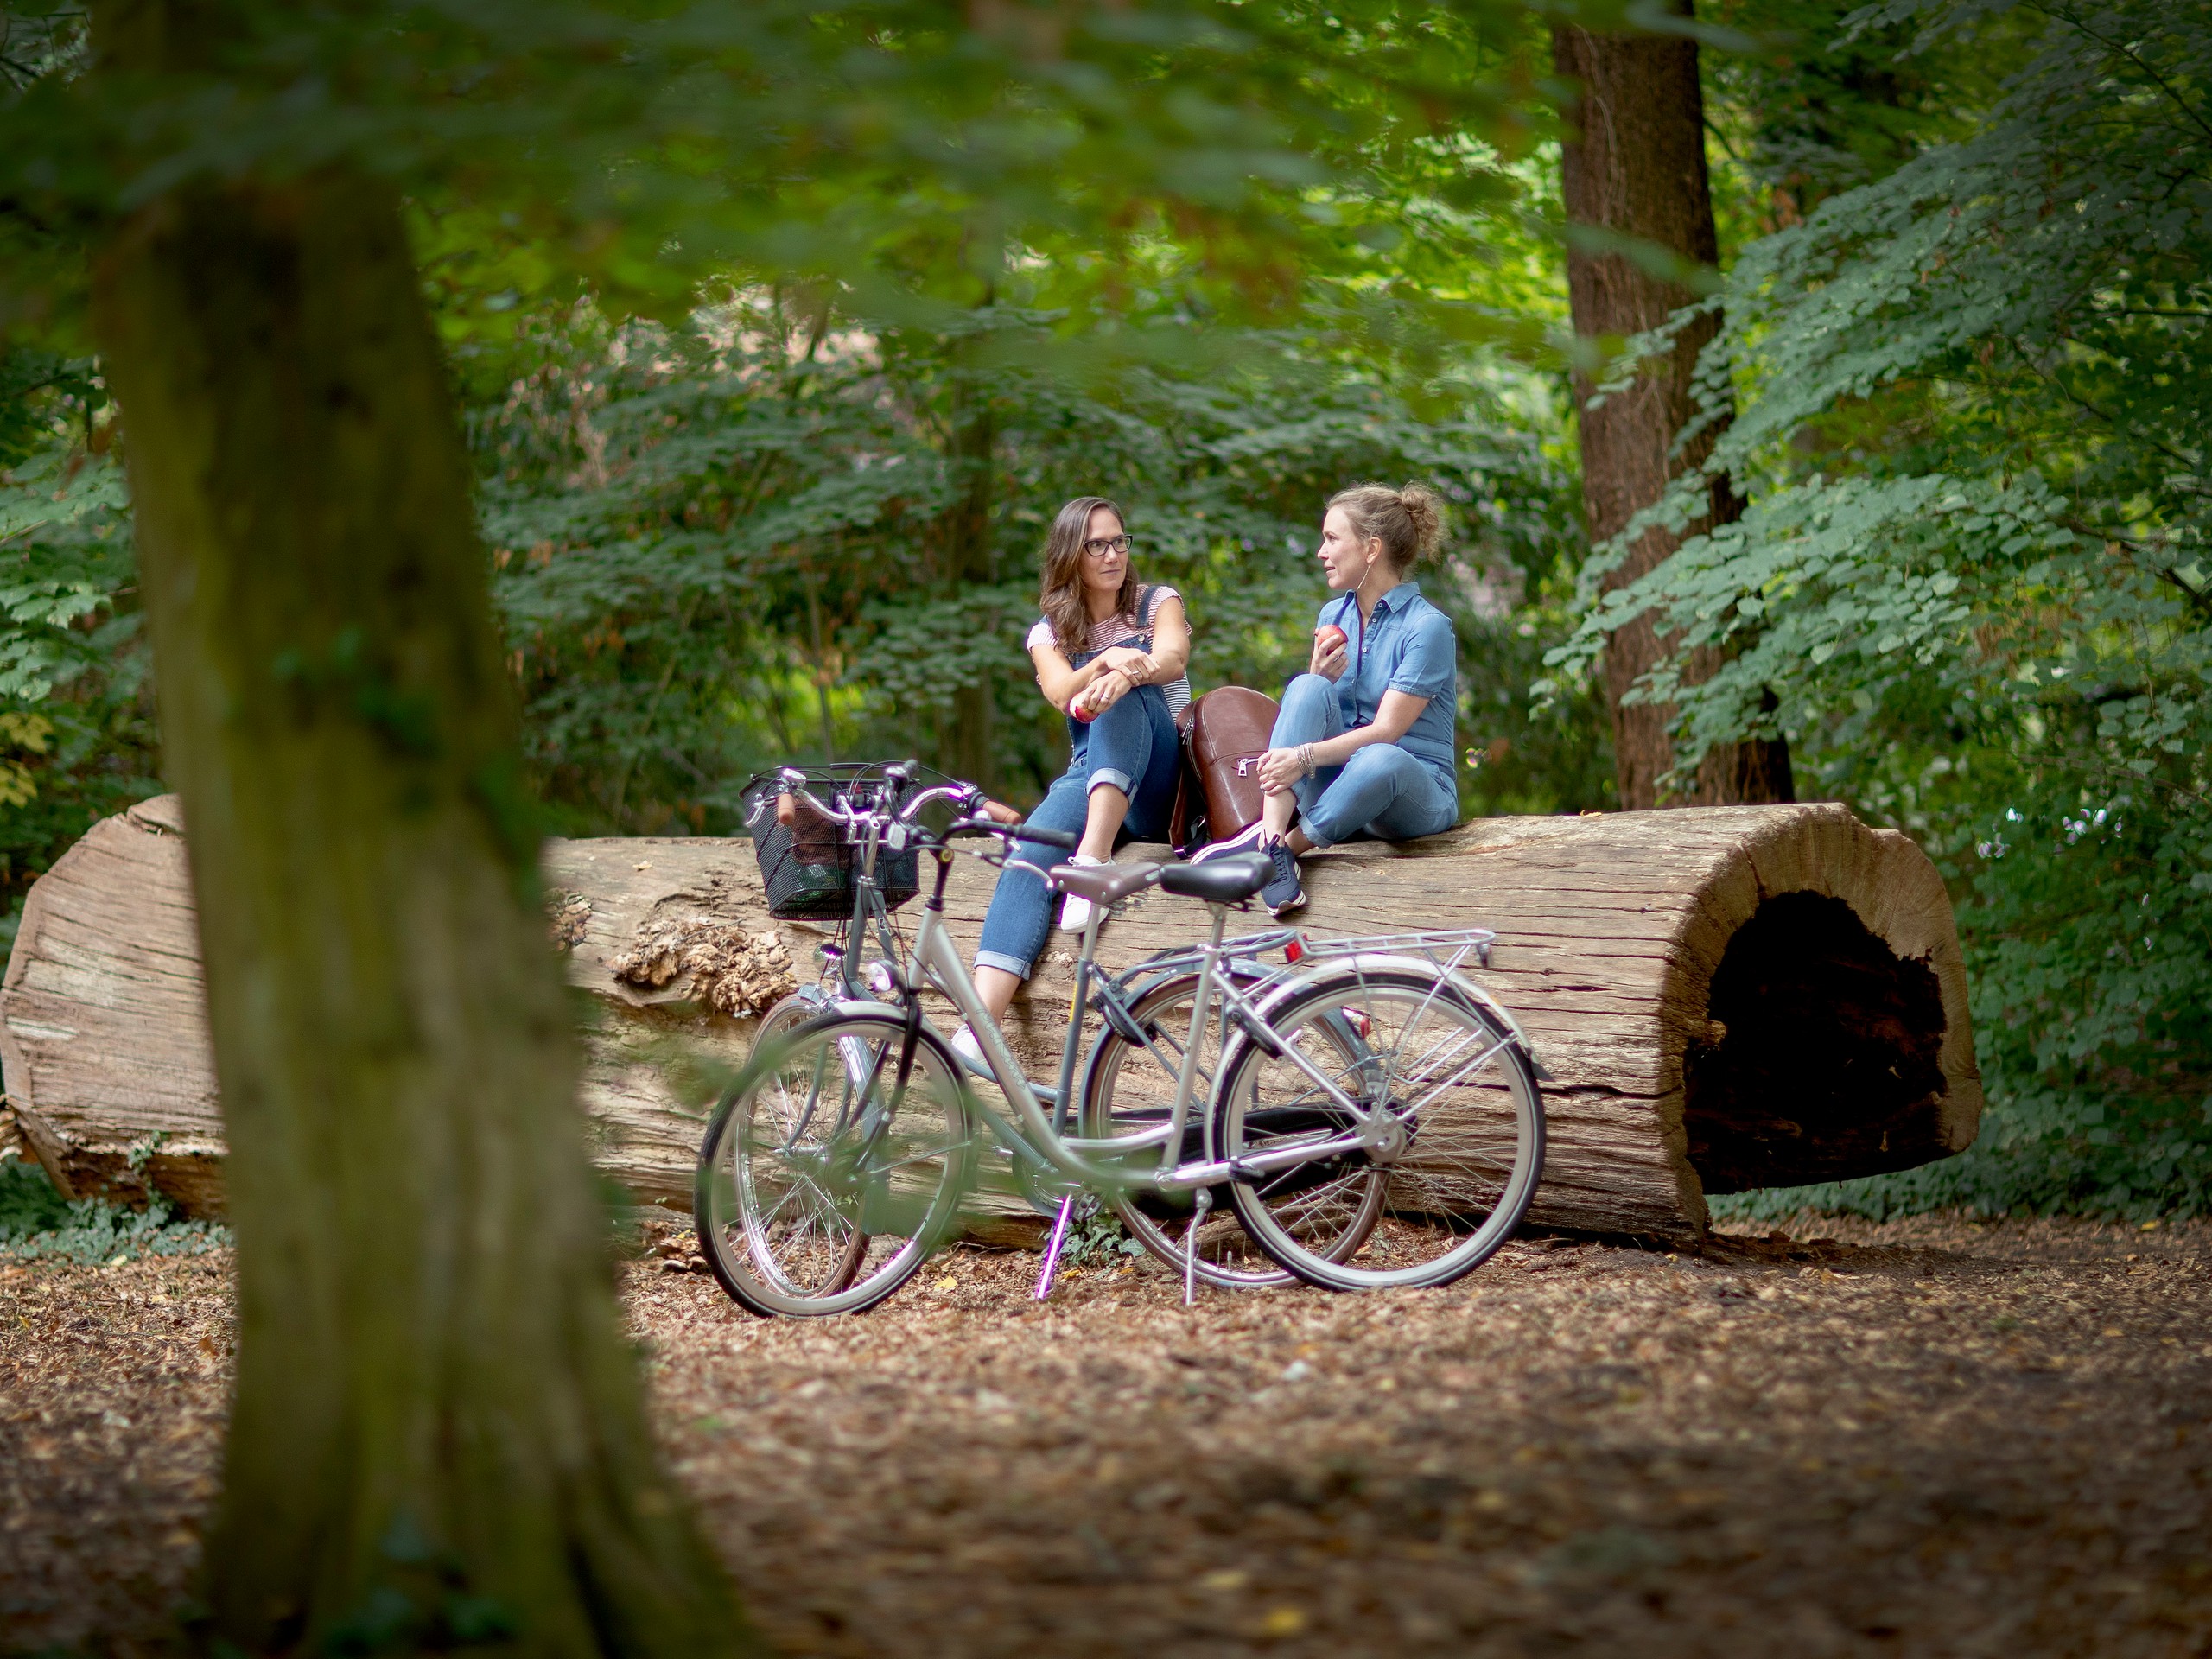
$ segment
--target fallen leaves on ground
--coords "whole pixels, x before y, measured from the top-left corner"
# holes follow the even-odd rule
[[[677,1253],[622,1268],[627,1314],[645,1345],[665,1446],[765,1630],[785,1652],[889,1656],[1364,1654],[2193,1655],[2211,1637],[2212,1225],[2139,1230],[2081,1224],[1827,1222],[1816,1242],[1726,1237],[1704,1258],[1531,1239],[1450,1290],[1345,1298],[1302,1289],[1179,1300],[1179,1286],[1151,1262],[1088,1268],[1035,1304],[1033,1255],[949,1253],[874,1314],[821,1323],[754,1321]],[[0,1622],[18,1649],[77,1643],[118,1652],[159,1641],[188,1582],[213,1475],[231,1325],[222,1268],[203,1261],[13,1269],[0,1278]]]

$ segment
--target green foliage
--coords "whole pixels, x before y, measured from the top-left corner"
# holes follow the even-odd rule
[[[159,789],[148,667],[135,604],[135,574],[122,469],[108,449],[112,420],[90,364],[26,350],[0,354],[0,894],[8,907],[0,920],[0,950],[11,943],[24,888],[94,822]]]
[[[118,52],[80,78],[81,22],[59,13],[0,96],[0,198],[16,205],[5,222],[87,236],[155,194],[192,182],[340,165],[376,173],[471,226],[489,268],[510,276],[582,275],[620,309],[682,318],[700,283],[733,269],[826,282],[855,296],[868,315],[941,322],[1036,249],[1065,246],[1138,282],[1165,254],[1212,309],[1293,305],[1314,261],[1349,272],[1499,199],[1499,177],[1471,152],[1523,145],[1543,113],[1529,8],[1519,0],[1470,0],[1410,9],[1389,0],[1252,8],[1220,0],[1103,0],[1053,7],[888,0],[826,8],[808,0],[684,8],[556,0],[526,7],[449,0],[367,10],[235,2],[200,17],[191,50],[152,75]],[[1439,294],[1428,309],[1445,327],[1495,330],[1502,321]],[[36,263],[41,303],[68,281],[58,259]],[[1385,188],[1412,168],[1423,176],[1418,201]],[[1600,21],[1623,4],[1580,7]]]
[[[2212,12],[2116,0],[2056,10],[1899,0],[1859,14],[1860,28],[1919,27],[1916,43],[1935,50],[1991,22],[2026,31],[2023,64],[1970,137],[1926,151],[1740,252],[1721,298],[1727,324],[1703,365],[1706,418],[1736,413],[1713,459],[1753,497],[1741,522],[1693,541],[1652,576],[1598,606],[1555,667],[1586,666],[1608,626],[1649,606],[1662,611],[1683,652],[1653,674],[1647,695],[1678,705],[1678,758],[1740,733],[1785,731],[1803,780],[1919,837],[1953,882],[1973,979],[1980,1059],[1993,1107],[1978,1147],[1956,1161],[1824,1197],[1830,1201],[2141,1213],[2204,1208],[2212,1122],[2212,597],[2202,412],[2211,392]],[[1684,683],[1681,664],[1695,646],[1715,647],[1726,664],[1701,685]],[[1659,511],[1681,524],[1697,510],[1688,491]]]
[[[146,1256],[200,1255],[231,1243],[228,1230],[217,1224],[177,1219],[170,1205],[157,1196],[145,1211],[136,1211],[93,1198],[72,1201],[62,1198],[38,1164],[19,1158],[12,1150],[0,1154],[0,1260],[57,1260],[89,1264]]]
[[[1065,1267],[1122,1267],[1124,1258],[1141,1258],[1146,1254],[1144,1244],[1128,1234],[1118,1217],[1109,1211],[1101,1210],[1071,1224],[1065,1239],[1060,1262]]]
[[[471,426],[486,470],[484,520],[544,788],[575,825],[730,830],[737,787],[756,766],[783,758],[948,752],[956,690],[989,688],[999,779],[1016,797],[1034,798],[1065,762],[1064,726],[1036,692],[1021,640],[1035,614],[1035,555],[1058,502],[1080,493],[1111,494],[1128,508],[1145,579],[1173,581],[1186,594],[1195,632],[1194,680],[1274,686],[1305,660],[1308,623],[1324,593],[1310,556],[1324,500],[1362,477],[1433,479],[1457,507],[1452,561],[1428,587],[1462,621],[1470,728],[1508,790],[1541,807],[1594,804],[1605,760],[1587,712],[1529,723],[1523,691],[1541,646],[1564,629],[1576,547],[1573,485],[1512,402],[1539,394],[1529,378],[1492,362],[1457,385],[1444,413],[1425,413],[1382,377],[1311,357],[1294,337],[1248,332],[1233,342],[1234,367],[1205,360],[1192,372],[1138,364],[1080,382],[1030,351],[1060,319],[1001,304],[975,310],[959,333],[896,328],[793,307],[776,291],[754,291],[699,313],[684,329],[607,326],[588,307],[530,335],[499,403],[479,404]]]
[[[2001,79],[2021,62],[2019,24],[2004,17],[1985,23],[1971,41],[1920,41],[1911,23],[1869,18],[1860,0],[1721,0],[1700,8],[1700,15],[1753,41],[1751,50],[1704,54],[1716,209],[1725,257],[1756,238],[1796,225],[1828,196],[1887,176],[1932,145],[1967,138],[2002,92]]]

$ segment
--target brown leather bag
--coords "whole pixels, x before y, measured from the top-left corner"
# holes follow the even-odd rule
[[[1279,707],[1275,700],[1249,688],[1224,685],[1194,701],[1186,751],[1189,766],[1204,806],[1205,839],[1211,842],[1227,840],[1261,818],[1264,797],[1257,765],[1268,751]]]
[[[1196,702],[1188,702],[1173,715],[1178,735],[1178,776],[1168,832],[1168,843],[1178,855],[1187,855],[1196,844],[1203,844],[1205,817],[1202,788],[1193,772],[1189,740]]]

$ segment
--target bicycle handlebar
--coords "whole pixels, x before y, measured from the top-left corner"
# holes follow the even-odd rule
[[[895,813],[825,802],[812,791],[809,778],[798,768],[785,767],[779,774],[779,791],[804,803],[823,817],[848,829],[856,829],[868,818],[912,824],[921,809],[941,802],[956,804],[963,810],[969,810],[984,798],[979,787],[963,783],[937,786],[919,792]],[[895,786],[908,775],[904,766],[887,767],[883,781]]]
[[[946,829],[941,840],[970,833],[1000,836],[1010,848],[1018,840],[1072,852],[1080,845],[1079,837],[1071,833],[1027,824],[1009,824],[971,815],[987,798],[978,786],[963,783],[939,785],[919,792],[894,812],[824,801],[814,792],[804,771],[788,766],[779,772],[780,791],[803,802],[817,813],[848,830],[857,830],[867,821],[912,826],[923,808],[942,803],[952,804],[963,814]],[[909,775],[905,766],[887,766],[883,781],[895,786]]]
[[[778,777],[781,790],[847,830],[857,830],[868,820],[912,826],[923,808],[940,803],[951,803],[964,814],[946,828],[940,842],[967,834],[991,834],[1003,838],[1009,851],[1018,840],[1072,852],[1080,845],[1079,836],[1068,832],[1020,823],[1011,824],[970,815],[987,798],[978,786],[963,783],[937,786],[918,793],[894,813],[824,801],[813,791],[803,770],[784,767]],[[887,768],[885,781],[896,785],[905,768]]]
[[[1070,833],[1020,823],[1008,824],[985,818],[964,817],[947,827],[946,837],[967,833],[998,835],[1010,842],[1025,841],[1073,851],[1080,843],[1079,837]]]

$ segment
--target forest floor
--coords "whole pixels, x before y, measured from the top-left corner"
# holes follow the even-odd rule
[[[1190,1311],[1151,1264],[1086,1271],[1033,1304],[1034,1255],[955,1251],[875,1314],[830,1323],[757,1322],[737,1311],[709,1278],[638,1262],[622,1269],[626,1309],[650,1359],[664,1441],[775,1648],[832,1655],[2205,1655],[2212,1639],[2212,1228],[1922,1222],[1798,1224],[1813,1243],[1725,1237],[1702,1259],[1541,1239],[1517,1245],[1451,1290],[1357,1298],[1303,1290],[1202,1296]],[[130,1655],[168,1648],[215,1486],[233,1331],[227,1261],[222,1255],[104,1267],[0,1266],[0,1651]]]

